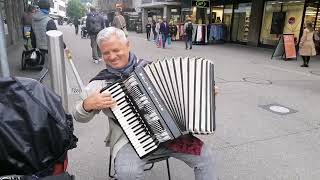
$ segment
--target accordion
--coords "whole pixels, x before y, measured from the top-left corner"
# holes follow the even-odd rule
[[[215,128],[215,103],[214,88],[215,84],[214,77],[214,66],[212,62],[203,58],[175,58],[158,60],[144,67],[138,68],[124,81],[118,82],[102,89],[100,93],[109,92],[118,105],[110,109],[140,158],[144,157],[151,153],[158,148],[161,143],[177,138],[182,135],[187,133],[198,134],[209,134],[214,132]]]

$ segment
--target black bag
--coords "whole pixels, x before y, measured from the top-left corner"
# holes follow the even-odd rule
[[[33,176],[13,175],[4,176],[0,176],[0,180],[36,180],[34,179],[39,180],[74,180],[75,178],[74,176],[67,173],[63,173],[59,175],[49,176],[48,176],[41,178]]]
[[[51,175],[50,169],[59,161],[63,160],[68,150],[76,147],[77,138],[73,134],[73,127],[72,116],[65,113],[61,101],[60,97],[44,86],[39,82],[35,80],[27,78],[9,78],[0,78],[0,176],[13,174],[24,175],[34,175],[41,176]]]
[[[100,17],[98,14],[92,14],[92,15],[87,17],[88,25],[87,29],[89,33],[94,34],[100,33],[98,32],[103,29],[101,22],[102,23],[101,15]]]

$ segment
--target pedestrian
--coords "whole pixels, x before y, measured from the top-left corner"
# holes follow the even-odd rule
[[[75,34],[77,35],[79,30],[79,26],[80,22],[78,17],[75,17],[74,20],[73,25],[74,23],[75,29]]]
[[[152,25],[151,25],[150,21],[148,21],[145,28],[146,28],[147,39],[149,42],[150,38],[150,34]]]
[[[169,33],[169,24],[167,22],[165,17],[164,16],[163,21],[160,25],[160,30],[159,30],[162,37],[162,47],[165,48],[165,46]]]
[[[91,6],[90,9],[90,13],[87,14],[86,25],[87,31],[90,37],[92,52],[92,54],[93,62],[97,64],[98,63],[101,61],[101,55],[100,50],[96,42],[97,35],[104,27],[104,21],[102,16],[97,12],[95,7]]]
[[[314,33],[313,27],[311,22],[306,22],[302,37],[301,37],[299,46],[300,48],[300,56],[301,54],[303,61],[303,65],[302,63],[301,67],[309,67],[309,64],[310,56],[315,56],[316,54],[315,46],[314,41],[314,37],[316,37]],[[318,36],[317,38],[319,38]]]
[[[170,20],[169,27],[169,37],[173,40],[175,40],[175,37],[177,33],[177,27],[172,20],[171,22]]]
[[[186,23],[184,25],[185,46],[186,51],[188,48],[188,43],[189,45],[189,49],[192,49],[192,39],[193,29],[193,25],[190,17],[188,17]]]
[[[121,13],[117,11],[116,13],[115,11],[115,16],[113,20],[113,25],[117,28],[123,30],[126,36],[128,36],[128,33],[126,27],[126,23],[125,18],[120,14]]]
[[[152,23],[152,31],[153,35],[153,39],[155,42],[157,37],[156,26],[156,22],[153,18]]]
[[[111,114],[109,108],[116,105],[110,93],[100,93],[100,90],[111,83],[128,78],[130,74],[137,68],[147,65],[150,61],[142,60],[137,59],[136,55],[130,51],[131,46],[123,31],[113,27],[103,29],[98,35],[97,41],[102,52],[104,61],[106,64],[106,69],[102,70],[98,75],[94,77],[84,90],[82,94],[83,100],[77,104],[73,114],[76,121],[83,122],[88,122],[101,111],[108,117],[109,123],[109,133],[107,141],[110,145],[112,156],[112,165],[111,169],[115,170],[118,180],[143,180],[144,167],[147,161],[146,159],[140,159],[117,122]],[[195,176],[195,180],[217,180],[215,166],[211,152],[208,147],[199,139],[192,135],[188,134],[180,137],[174,140],[164,143],[160,150],[165,155],[179,159],[183,161],[194,169]],[[195,151],[199,153],[194,154]]]
[[[155,29],[157,35],[156,39],[156,43],[158,47],[161,46],[162,42],[160,32],[160,24],[162,23],[162,19],[159,18],[157,21]]]
[[[55,23],[53,19],[49,17],[49,13],[50,5],[49,0],[40,0],[38,3],[39,10],[38,10],[33,14],[32,25],[32,34],[33,42],[36,43],[32,46],[38,48],[43,54],[47,54],[48,52],[48,46],[46,32],[52,30],[57,30],[56,24]]]
[[[35,7],[31,5],[29,5],[26,12],[25,12],[21,18],[22,30],[23,37],[24,41],[24,43],[26,50],[28,50],[32,48],[32,45],[30,44],[36,44],[31,42],[31,35],[32,21],[33,15],[35,12]]]

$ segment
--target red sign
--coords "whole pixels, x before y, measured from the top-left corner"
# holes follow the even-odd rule
[[[288,21],[288,23],[292,25],[293,24],[295,23],[295,17],[290,17]]]
[[[295,45],[294,39],[294,35],[292,34],[284,34],[283,37],[284,44],[285,54],[285,58],[288,59],[295,58],[297,57]]]

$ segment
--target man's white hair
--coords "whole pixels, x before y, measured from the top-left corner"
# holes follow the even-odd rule
[[[120,29],[113,27],[108,27],[106,28],[105,28],[99,32],[97,36],[97,40],[96,40],[99,47],[100,47],[100,46],[103,41],[107,41],[108,40],[112,37],[114,36],[118,38],[119,40],[120,41],[125,44],[126,42],[127,44],[128,40],[126,37],[124,32]]]

